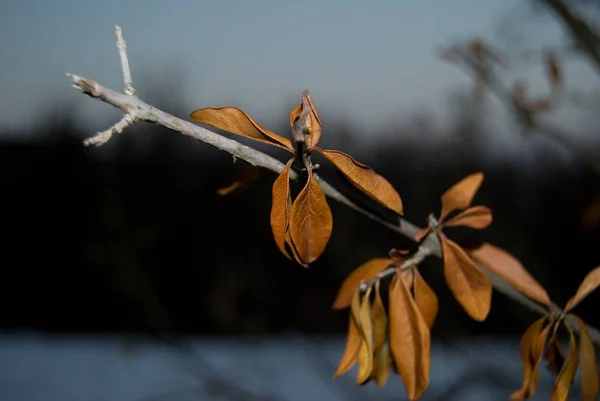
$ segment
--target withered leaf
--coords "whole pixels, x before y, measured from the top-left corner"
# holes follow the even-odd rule
[[[466,177],[447,190],[445,192],[441,197],[442,205],[440,220],[442,220],[454,210],[462,210],[467,208],[470,206],[475,194],[483,182],[484,176],[483,172],[479,172]]]
[[[571,310],[577,305],[600,285],[600,265],[588,273],[580,285],[576,293],[568,302],[565,308],[565,313]]]
[[[348,372],[356,363],[361,342],[361,337],[357,322],[354,316],[350,312],[349,321],[348,334],[344,352],[337,369],[333,377],[336,378]],[[355,302],[359,302],[359,294],[357,290],[353,296],[357,298]]]
[[[393,359],[403,381],[409,399],[416,400],[424,393],[429,384],[430,362],[430,333],[428,327],[411,295],[409,290],[403,280],[395,276],[390,284],[389,299],[390,346]]]
[[[390,370],[393,368],[392,363],[392,357],[390,351],[389,343],[387,339],[386,339],[379,350],[375,355],[376,365],[376,370],[374,373],[375,377],[374,378],[378,387],[382,389],[388,379]]]
[[[373,344],[373,325],[371,313],[370,296],[372,290],[372,286],[366,290],[361,302],[359,314],[360,318],[359,323],[359,331],[361,335],[361,344],[359,348],[358,357],[359,368],[358,369],[357,384],[362,385],[370,378],[373,367],[373,353],[374,349]]]
[[[308,149],[316,146],[320,139],[322,130],[322,123],[316,108],[313,103],[307,91],[302,92],[302,103],[297,106],[290,112],[289,117],[290,126],[294,135],[295,140],[301,142],[305,142]],[[298,123],[302,126],[297,126]]]
[[[437,315],[438,309],[438,299],[435,293],[422,277],[416,267],[412,269],[414,278],[413,287],[415,302],[429,329],[431,329]]]
[[[490,209],[484,206],[476,206],[467,209],[443,223],[445,227],[466,226],[475,229],[484,229],[490,225],[492,221],[492,213]]]
[[[468,252],[473,259],[503,279],[520,292],[543,305],[550,306],[552,303],[545,289],[532,277],[518,260],[506,251],[494,245],[484,242],[481,246]]]
[[[543,328],[546,321],[546,317],[541,317],[532,324],[528,328],[521,338],[520,351],[521,360],[523,365],[523,382],[520,389],[511,394],[510,400],[514,401],[527,399],[534,395],[537,390],[539,382],[539,365],[542,357],[545,341],[550,327]]]
[[[382,388],[386,381],[389,373],[389,349],[385,349],[388,324],[388,321],[385,308],[380,293],[380,281],[375,281],[375,297],[371,309],[371,317],[373,324],[373,345],[374,351],[373,366],[371,378],[376,380],[378,387]]]
[[[349,306],[354,292],[363,281],[372,279],[389,266],[392,261],[388,258],[374,258],[364,263],[352,272],[342,283],[332,307],[334,309],[343,309]]]
[[[276,245],[280,250],[288,259],[292,259],[286,249],[286,234],[288,229],[290,212],[292,203],[291,198],[289,180],[289,174],[291,165],[295,159],[290,159],[287,163],[284,168],[275,181],[272,188],[272,204],[270,218],[270,222]]]
[[[569,353],[555,381],[555,383],[551,393],[551,401],[567,401],[569,393],[576,372],[578,367],[579,360],[577,352],[577,345],[575,336],[572,330],[569,330]]]
[[[289,228],[292,241],[295,246],[302,261],[307,264],[311,263],[317,259],[324,251],[331,235],[333,223],[333,219],[331,211],[328,205],[324,194],[313,175],[309,173],[309,177],[307,183],[293,203],[291,210]]]
[[[220,107],[218,108],[204,108],[193,111],[190,115],[190,119],[195,122],[211,126],[231,133],[249,138],[260,142],[267,143],[283,148],[295,154],[295,151],[290,140],[275,133],[261,126],[253,120],[250,116],[240,109],[235,107]]]
[[[226,187],[221,188],[217,190],[217,193],[222,196],[228,195],[234,191],[247,185],[261,178],[266,176],[272,172],[264,167],[256,166],[251,166],[244,171],[235,179],[233,183]]]
[[[462,248],[452,241],[447,238],[443,233],[438,233],[442,247],[444,267],[444,273],[447,284],[457,300],[463,307],[466,312],[474,319],[478,321],[484,321],[490,310],[492,287],[487,275],[480,270]]]
[[[590,338],[586,324],[582,319],[575,315],[571,314],[577,321],[580,329],[579,340],[579,352],[581,371],[581,395],[583,401],[596,401],[600,391],[600,378],[595,353],[594,346]]]
[[[560,325],[555,325],[553,331],[552,335],[548,341],[548,342],[545,354],[545,358],[547,362],[547,368],[557,376],[562,366],[564,362],[564,353],[561,348],[558,342],[557,331]]]
[[[382,205],[401,215],[403,211],[402,201],[399,195],[389,182],[375,172],[369,167],[357,161],[350,156],[342,152],[334,150],[326,150],[315,146],[314,150],[319,152],[328,160],[354,185],[364,193]]]

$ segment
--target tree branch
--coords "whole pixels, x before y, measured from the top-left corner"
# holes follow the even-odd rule
[[[199,141],[204,142],[226,152],[255,166],[259,166],[279,173],[283,170],[284,164],[270,156],[257,150],[160,110],[144,102],[136,96],[124,93],[120,93],[104,87],[95,81],[72,74],[66,74],[72,78],[74,88],[89,96],[103,101],[123,111],[124,116],[120,121],[110,128],[85,141],[86,146],[92,144],[99,146],[107,142],[114,131],[121,132],[128,126],[137,121],[144,121],[156,124]],[[412,240],[420,228],[402,217],[398,217],[398,221],[394,223],[384,220],[353,202],[321,178],[317,176],[321,188],[327,196],[347,206],[386,227]],[[543,307],[522,294],[509,284],[483,266],[479,265],[482,270],[487,273],[494,288],[532,310],[545,315],[547,310]],[[436,235],[429,235],[420,246],[419,257],[432,255],[442,258],[441,247]],[[126,54],[121,56],[124,80],[126,89],[136,93],[131,84],[131,77],[125,71],[128,67]],[[595,343],[600,345],[600,331],[588,326],[590,336]],[[290,179],[298,179],[298,174],[291,170]],[[121,37],[121,28],[116,26],[117,38]],[[125,52],[124,46],[118,50]],[[577,324],[572,325],[578,329]]]

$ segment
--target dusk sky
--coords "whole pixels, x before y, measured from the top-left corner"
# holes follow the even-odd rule
[[[308,0],[292,2],[270,0],[254,1],[131,0],[127,1],[106,0],[101,2],[66,0],[51,2],[40,0],[12,0],[4,4],[0,19],[0,52],[2,56],[0,75],[0,127],[19,127],[36,124],[53,110],[70,107],[76,115],[89,121],[90,131],[103,129],[119,114],[108,106],[84,97],[72,88],[65,73],[70,72],[97,80],[109,88],[121,90],[122,84],[119,60],[115,45],[114,25],[122,25],[127,43],[134,84],[142,96],[149,83],[145,77],[172,77],[173,73],[180,74],[183,103],[194,108],[222,105],[240,106],[265,125],[286,121],[291,102],[299,101],[301,91],[307,88],[319,109],[367,124],[376,124],[407,116],[426,108],[436,115],[443,115],[451,90],[470,87],[466,75],[456,67],[437,58],[435,49],[454,40],[464,40],[476,35],[495,43],[502,39],[495,28],[501,20],[511,20],[536,48],[557,43],[561,27],[551,18],[526,17],[527,8],[517,5],[518,1],[474,0],[436,1],[432,0],[326,1]],[[594,76],[589,67],[574,68],[569,83],[576,84]],[[528,84],[545,89],[543,77],[538,71]],[[516,48],[524,43],[511,43]]]

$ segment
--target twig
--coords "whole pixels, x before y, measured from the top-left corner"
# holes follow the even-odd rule
[[[119,132],[136,121],[148,121],[189,137],[206,143],[226,152],[255,166],[260,166],[278,173],[283,170],[284,164],[268,155],[250,147],[162,111],[144,102],[137,97],[123,93],[119,93],[104,87],[95,81],[72,74],[66,74],[72,78],[74,87],[90,97],[99,99],[123,111],[127,117],[108,130],[111,134],[101,133],[91,139],[92,143],[101,144],[106,142],[106,136],[111,137],[113,129]],[[362,208],[315,174],[324,193],[329,197],[372,219],[382,225],[408,238],[413,239],[420,228],[402,217],[398,217],[397,223],[391,223]],[[524,296],[508,283],[492,273],[483,266],[479,265],[482,270],[487,273],[495,289],[503,293],[532,310],[544,314],[548,312],[542,306]],[[442,258],[441,247],[437,236],[429,236],[421,243],[422,255],[429,254]],[[588,326],[590,336],[595,343],[600,345],[600,331]],[[291,170],[290,179],[298,179],[298,174]],[[94,139],[101,135],[103,139]]]
[[[124,92],[129,95],[135,96],[136,92],[133,86],[131,73],[129,65],[128,57],[126,47],[126,42],[123,37],[122,30],[120,26],[115,27],[117,38],[117,46],[121,62],[124,83],[125,87]]]

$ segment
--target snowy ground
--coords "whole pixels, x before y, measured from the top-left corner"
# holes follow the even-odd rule
[[[381,391],[372,383],[359,388],[354,384],[355,372],[335,380],[330,379],[344,348],[344,338],[322,339],[288,336],[274,338],[226,340],[218,339],[201,339],[191,342],[189,349],[178,349],[149,341],[136,343],[132,348],[121,338],[46,337],[29,333],[17,335],[0,335],[0,401],[85,401],[256,400],[306,401],[353,400],[406,400],[400,377],[391,376],[385,388]],[[433,344],[431,384],[422,400],[507,400],[510,393],[520,386],[522,373],[518,351],[518,339],[510,340],[476,340],[451,345]],[[544,368],[540,388],[533,400],[547,400],[554,379]],[[578,398],[578,377],[572,393],[573,400]]]

